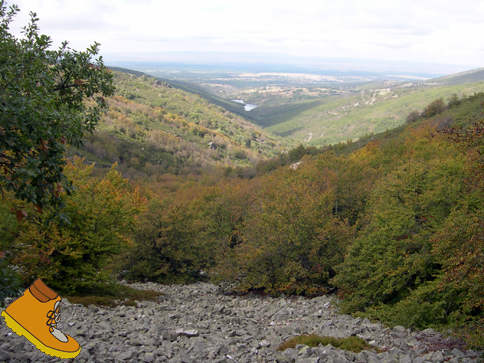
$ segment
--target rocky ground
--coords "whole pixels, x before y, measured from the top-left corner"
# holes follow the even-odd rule
[[[157,302],[140,302],[137,307],[120,306],[113,309],[71,304],[63,300],[61,324],[57,325],[64,333],[73,337],[80,343],[82,350],[74,362],[202,362],[206,361],[234,363],[255,362],[305,363],[374,362],[401,363],[448,362],[453,363],[484,362],[479,356],[481,352],[465,351],[459,342],[445,339],[432,330],[416,332],[398,326],[391,329],[368,320],[337,314],[332,297],[325,296],[312,299],[296,297],[224,296],[213,284],[201,283],[185,286],[147,283],[130,285],[137,288],[158,290],[166,294]],[[357,354],[336,349],[331,346],[312,348],[301,345],[283,352],[275,351],[281,342],[302,333],[315,333],[322,336],[347,337],[353,335],[360,336],[384,352],[380,353],[365,351]],[[52,362],[61,360],[43,354],[22,337],[15,335],[0,318],[0,362]]]

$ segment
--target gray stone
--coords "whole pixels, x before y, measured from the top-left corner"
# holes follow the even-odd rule
[[[194,337],[199,336],[199,334],[198,330],[193,329],[191,330],[177,329],[176,332],[177,335],[180,336]]]
[[[439,338],[439,333],[432,330],[421,332],[411,332],[403,327],[389,329],[378,323],[337,313],[333,298],[325,296],[309,299],[301,298],[266,298],[255,295],[242,296],[235,298],[223,295],[213,284],[201,283],[189,285],[163,285],[152,283],[135,283],[131,287],[164,292],[163,298],[156,302],[138,302],[136,307],[119,306],[113,309],[91,306],[87,308],[77,304],[61,306],[62,320],[59,329],[76,339],[83,349],[75,361],[84,362],[171,362],[175,363],[212,361],[236,363],[263,362],[306,362],[335,363],[354,362],[369,363],[428,362],[443,363],[447,360],[452,363],[478,363],[478,353],[470,351],[462,352],[457,349],[436,352],[431,341]],[[389,350],[382,353],[363,352],[356,354],[340,350],[330,346],[312,348],[302,345],[280,352],[275,351],[281,343],[295,336],[308,333],[341,337],[353,335],[362,336],[373,345]],[[27,361],[54,362],[23,338],[11,332],[0,318],[0,361],[22,362]]]
[[[466,355],[463,352],[456,348],[454,348],[453,350],[452,348],[451,354],[457,357],[463,357]]]
[[[153,353],[145,353],[144,357],[143,358],[143,362],[150,363],[155,361],[155,358]]]
[[[94,313],[99,311],[100,309],[100,308],[94,305],[89,305],[88,308],[88,310]]]
[[[192,363],[192,359],[184,352],[183,351],[179,353],[168,362],[172,363]]]
[[[309,358],[298,359],[296,362],[297,363],[318,363],[320,362],[320,358],[318,357],[313,357]]]
[[[277,354],[279,355],[276,355],[276,362],[279,363],[294,363],[295,361],[295,359],[293,357],[281,354]]]
[[[134,357],[135,355],[134,351],[130,350],[127,351],[123,352],[122,352],[116,356],[116,359],[119,360],[123,361],[128,360]]]
[[[432,362],[440,363],[444,362],[445,358],[441,351],[436,351],[432,356]]]

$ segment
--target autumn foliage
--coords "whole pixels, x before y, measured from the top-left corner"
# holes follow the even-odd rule
[[[316,295],[336,291],[341,299],[341,311],[380,320],[389,325],[450,330],[477,348],[484,345],[484,159],[484,121],[480,120],[439,132],[439,117],[460,117],[484,98],[483,94],[473,96],[427,120],[417,120],[394,136],[380,135],[352,152],[347,151],[353,144],[339,145],[318,150],[301,146],[289,153],[260,164],[256,176],[231,166],[215,166],[204,173],[160,173],[153,167],[153,173],[130,183],[113,167],[108,172],[85,165],[81,159],[71,161],[64,171],[77,190],[70,195],[58,189],[71,224],[44,223],[50,216],[26,205],[21,216],[12,215],[8,197],[0,206],[0,229],[5,235],[7,253],[26,282],[40,276],[57,291],[79,292],[112,281],[115,275],[129,280],[168,283],[185,283],[203,280],[217,283],[224,292],[245,293]],[[145,134],[154,147],[162,142],[175,147],[175,142],[159,130]],[[132,168],[151,166],[139,156],[138,163],[131,157]],[[89,142],[101,144],[104,136],[98,133]],[[126,119],[126,131],[137,128]]]
[[[68,214],[69,224],[43,223],[50,218],[46,213],[41,214],[25,205],[29,217],[21,219],[9,233],[15,234],[14,243],[10,247],[15,256],[12,262],[20,267],[20,272],[26,282],[32,281],[36,278],[41,278],[58,292],[74,293],[103,284],[112,280],[111,272],[105,268],[112,257],[120,253],[131,244],[130,233],[136,225],[138,216],[143,210],[146,202],[136,189],[130,191],[126,182],[116,170],[114,166],[102,181],[90,177],[93,166],[84,165],[82,159],[76,158],[63,169],[65,174],[72,182],[77,191],[69,196],[63,191],[60,196],[66,206],[64,210]]]
[[[320,152],[308,152],[301,146],[292,154],[305,155],[298,164],[288,164],[279,155],[276,168],[259,169],[259,176],[249,180],[229,178],[192,180],[171,190],[155,188],[151,183],[147,188],[153,191],[151,205],[142,220],[143,227],[135,232],[135,247],[129,251],[125,259],[124,274],[133,279],[148,279],[164,282],[211,280],[228,292],[259,292],[267,294],[302,294],[310,296],[336,290],[342,299],[341,311],[379,319],[387,324],[421,328],[450,329],[475,347],[483,344],[483,302],[484,209],[482,147],[483,124],[480,120],[465,129],[457,128],[442,134],[436,131],[434,119],[404,130],[398,137],[371,142],[354,152],[338,155],[330,149]]]

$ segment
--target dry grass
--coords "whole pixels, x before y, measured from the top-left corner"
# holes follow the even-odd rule
[[[302,344],[307,345],[311,347],[316,347],[319,345],[327,345],[329,344],[336,348],[353,352],[358,353],[364,350],[375,351],[379,353],[380,351],[379,349],[366,343],[366,340],[356,337],[341,338],[327,337],[321,337],[315,334],[309,335],[302,335],[294,337],[280,345],[277,349],[277,351],[283,351],[289,348],[295,348],[297,344]]]
[[[86,294],[75,296],[64,296],[70,303],[77,304],[81,304],[87,307],[87,306],[92,305],[108,307],[115,307],[119,305],[132,306],[136,306],[136,301],[157,301],[159,297],[163,295],[162,293],[151,290],[139,290],[123,285],[118,285],[114,288],[107,290],[94,292],[90,294]]]

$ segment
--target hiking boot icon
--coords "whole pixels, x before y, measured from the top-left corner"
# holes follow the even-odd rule
[[[41,351],[46,354],[60,358],[74,358],[80,353],[81,349],[77,341],[61,332],[56,325],[59,321],[60,317],[59,304],[60,306],[61,297],[47,286],[41,279],[37,279],[24,293],[23,295],[9,305],[1,314],[4,318],[7,326],[19,336],[23,336],[33,344]]]

